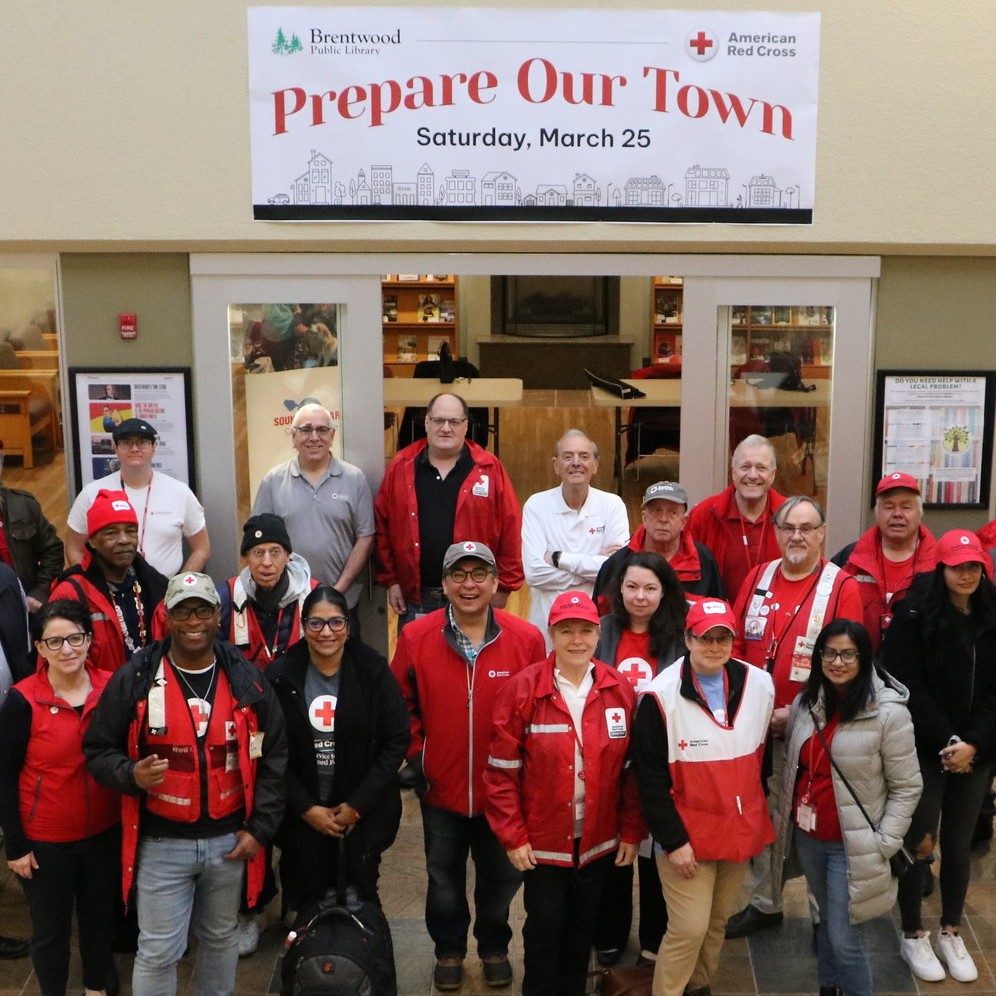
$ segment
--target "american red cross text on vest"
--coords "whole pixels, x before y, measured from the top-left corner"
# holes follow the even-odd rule
[[[335,709],[329,701],[325,700],[320,707],[313,711],[313,716],[320,721],[324,727],[331,728],[335,715]]]
[[[715,43],[706,36],[705,32],[700,30],[697,35],[689,40],[689,46],[696,49],[699,55],[703,55],[707,49],[712,47]]]

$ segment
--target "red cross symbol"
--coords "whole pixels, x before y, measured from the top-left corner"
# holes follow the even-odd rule
[[[594,527],[592,527],[588,529],[589,534],[595,534],[596,530]]]
[[[205,710],[203,700],[194,698],[188,700],[188,702],[197,735],[201,736],[206,729],[210,714],[210,709]]]
[[[321,727],[330,730],[332,729],[335,715],[335,708],[330,699],[326,698],[321,701],[321,705],[313,710],[312,715],[319,723]]]
[[[683,750],[688,747],[688,742],[683,739],[678,742],[679,749]]]
[[[185,585],[190,586],[196,584],[196,579],[192,574],[188,574],[184,576],[182,583]]]
[[[707,37],[704,31],[700,30],[697,35],[689,40],[689,47],[694,48],[701,57],[706,50],[714,46],[715,42]]]
[[[618,711],[611,715],[612,722],[617,724],[621,722],[623,717]]]

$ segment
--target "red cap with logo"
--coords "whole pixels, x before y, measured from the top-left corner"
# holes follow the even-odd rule
[[[550,609],[547,626],[551,627],[564,620],[579,620],[599,624],[599,617],[597,609],[591,598],[585,593],[581,591],[569,591],[558,595]]]
[[[97,493],[87,513],[87,538],[91,537],[103,528],[109,525],[124,523],[138,525],[137,515],[125,492],[115,490],[101,489]]]
[[[953,529],[943,534],[940,538],[937,545],[937,561],[949,567],[953,567],[968,563],[980,563],[985,565],[989,562],[980,540],[975,534],[965,529]]]
[[[728,603],[724,601],[715,599],[700,599],[689,609],[686,619],[686,629],[691,631],[694,636],[701,636],[710,629],[714,627],[723,627],[736,634],[737,629],[736,620]]]
[[[881,495],[888,491],[896,489],[905,489],[913,491],[917,494],[921,493],[920,485],[918,480],[910,474],[902,472],[893,472],[882,477],[876,488],[876,496]]]

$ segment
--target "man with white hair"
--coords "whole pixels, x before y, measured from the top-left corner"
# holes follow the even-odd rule
[[[530,621],[546,634],[549,611],[558,594],[568,590],[580,590],[591,595],[599,571],[609,556],[619,550],[629,539],[629,524],[625,506],[618,495],[591,487],[590,483],[598,468],[597,445],[579,429],[569,429],[556,443],[553,467],[561,481],[560,486],[531,495],[523,507],[522,532],[522,556],[525,578],[530,587]]]
[[[858,582],[864,607],[864,624],[871,637],[873,647],[877,649],[892,618],[892,607],[904,598],[916,574],[932,571],[936,564],[935,537],[922,523],[922,503],[919,482],[908,473],[894,472],[884,476],[876,486],[875,524],[863,533],[858,540],[839,551],[832,561]]]
[[[786,498],[772,488],[776,472],[776,453],[770,442],[763,436],[752,434],[743,439],[734,450],[731,462],[731,485],[721,492],[699,502],[689,513],[687,529],[692,539],[707,546],[715,559],[729,600],[735,601],[745,578],[752,569],[780,556],[772,518]]]
[[[350,610],[351,634],[359,635],[356,607],[361,593],[360,575],[370,555],[375,533],[372,493],[362,469],[333,456],[331,449],[336,431],[331,413],[319,403],[309,403],[298,409],[292,421],[291,440],[297,456],[269,470],[261,481],[252,509],[252,516],[270,512],[283,518],[294,551],[304,557],[315,580],[332,585],[345,596]]]

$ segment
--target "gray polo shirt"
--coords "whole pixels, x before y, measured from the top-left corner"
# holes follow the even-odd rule
[[[280,515],[285,521],[294,551],[308,560],[312,577],[320,582],[335,584],[358,537],[374,536],[375,528],[371,490],[363,472],[356,466],[333,458],[327,473],[316,490],[301,473],[297,456],[270,470],[262,480],[252,508],[252,515],[267,512]],[[358,580],[344,593],[350,608],[356,607],[362,585]]]

